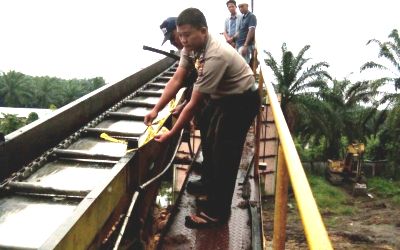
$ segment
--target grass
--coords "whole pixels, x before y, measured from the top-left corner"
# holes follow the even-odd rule
[[[400,182],[397,182],[389,180],[379,177],[373,177],[375,178],[368,179],[368,187],[369,191],[381,198],[390,198],[391,201],[395,204],[400,206]]]
[[[324,179],[323,177],[310,175],[308,178],[314,197],[315,198],[320,211],[323,214],[331,214],[340,216],[343,215],[351,215],[355,213],[355,208],[351,205],[348,204],[348,195],[345,191],[338,187],[333,186]]]

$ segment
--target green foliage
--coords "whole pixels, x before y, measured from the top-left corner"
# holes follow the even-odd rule
[[[394,176],[396,179],[400,178],[400,153],[399,155],[400,149],[400,98],[395,106],[390,112],[388,116],[387,123],[387,140],[385,145],[386,147],[389,162],[394,170]]]
[[[366,137],[366,144],[364,156],[365,159],[374,160],[379,160],[379,158],[378,158],[380,154],[379,154],[381,146],[380,139],[379,141],[379,136],[373,134],[368,137]]]
[[[34,121],[39,119],[39,117],[37,113],[33,112],[31,112],[28,116],[28,118],[26,120],[26,124],[28,124]]]
[[[79,79],[65,80],[53,77],[46,76],[42,77],[34,77],[13,71],[7,73],[3,73],[0,77],[0,105],[14,107],[47,108],[51,106],[56,106],[61,107],[106,84],[102,77],[97,77],[90,79]]]
[[[5,114],[3,113],[4,118],[0,120],[0,132],[4,134],[8,134],[32,122],[38,119],[39,119],[39,117],[37,113],[33,112],[31,112],[28,117],[29,118],[20,118],[13,114]]]
[[[7,73],[3,72],[0,78],[0,98],[4,101],[3,105],[10,107],[25,107],[26,102],[31,99],[31,94],[28,87],[27,83],[27,79],[25,75],[21,73],[15,71],[11,71]]]
[[[65,80],[53,77],[46,76],[42,77],[33,77],[14,71],[10,71],[7,73],[3,72],[0,76],[0,106],[13,107],[40,108],[46,108],[54,109],[65,105],[102,86],[106,84],[102,77],[97,77],[90,79],[79,79]],[[0,131],[7,134],[39,118],[33,114],[27,119],[27,120],[8,115],[1,121]]]
[[[311,137],[311,138],[302,142],[300,137],[296,137],[295,142],[296,148],[302,161],[324,161],[325,159],[325,145],[326,141],[324,137],[318,138],[314,136]]]
[[[369,190],[380,197],[385,198],[389,198],[396,204],[400,205],[400,182],[396,181],[389,180],[379,177],[375,177],[368,180],[368,186]]]
[[[2,119],[0,119],[0,132],[6,135],[24,126],[25,124],[25,122],[23,118],[18,118],[16,115],[12,114],[5,114],[3,113],[4,118]]]
[[[348,205],[348,194],[345,193],[345,191],[328,183],[324,178],[319,176],[309,175],[308,178],[314,197],[320,210],[324,213],[324,212],[328,213],[332,213],[336,215],[350,215],[355,213],[355,209],[352,206]]]

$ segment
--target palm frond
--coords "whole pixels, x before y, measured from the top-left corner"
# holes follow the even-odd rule
[[[390,48],[391,44],[387,42],[382,45],[384,46],[382,46],[379,54],[378,57],[383,57],[389,61],[396,69],[399,67],[399,63],[396,59],[396,58],[393,54],[391,49]]]
[[[303,57],[305,53],[310,47],[310,45],[305,45],[300,51],[296,57],[293,64],[294,68],[293,69],[296,74],[302,69],[303,65],[309,61],[311,59],[309,58],[303,58]]]
[[[366,45],[369,45],[371,43],[377,43],[379,46],[380,48],[382,45],[382,44],[379,40],[375,39],[370,39],[367,43]]]
[[[361,66],[360,71],[363,71],[367,69],[372,69],[376,68],[379,69],[388,70],[388,68],[380,64],[376,63],[372,61],[368,62]]]
[[[389,41],[385,43],[386,46],[391,53],[393,57],[393,60],[397,62],[395,64],[394,62],[394,67],[399,69],[399,73],[400,71],[399,67],[400,67],[399,63],[400,57],[400,46],[390,41]],[[395,54],[397,58],[394,57]]]
[[[283,77],[280,69],[277,62],[276,61],[270,52],[264,51],[267,54],[268,58],[266,59],[265,60],[266,65],[271,68],[278,82],[278,83],[283,82]]]
[[[389,36],[389,38],[392,38],[395,42],[398,48],[400,48],[400,39],[399,34],[397,29],[393,29]]]
[[[285,85],[285,88],[289,89],[291,83],[294,81],[295,75],[292,75],[291,72],[293,60],[293,56],[292,52],[288,51],[287,51],[283,54],[282,61],[282,71],[284,80],[283,80],[282,84]]]

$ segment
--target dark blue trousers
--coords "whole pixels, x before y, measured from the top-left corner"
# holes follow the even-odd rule
[[[208,180],[207,190],[208,200],[205,212],[212,217],[218,218],[221,220],[227,220],[230,215],[231,204],[244,144],[249,129],[260,108],[261,99],[257,90],[253,91],[249,90],[242,94],[227,96],[217,100],[211,100],[209,108],[212,110],[207,133],[206,148],[210,156],[207,176]]]

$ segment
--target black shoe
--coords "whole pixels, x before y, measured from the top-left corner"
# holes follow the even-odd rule
[[[206,208],[208,204],[208,200],[207,196],[199,196],[195,199],[196,207],[202,209]]]
[[[189,194],[198,195],[202,195],[206,194],[206,188],[204,183],[200,180],[197,180],[193,181],[189,181],[187,184],[187,185],[186,189]]]
[[[188,216],[185,217],[185,226],[192,229],[197,228],[197,229],[206,228],[210,228],[219,226],[223,224],[216,218],[212,218],[205,214],[205,213],[202,212],[196,215]],[[195,221],[192,217],[195,217],[196,219]]]

